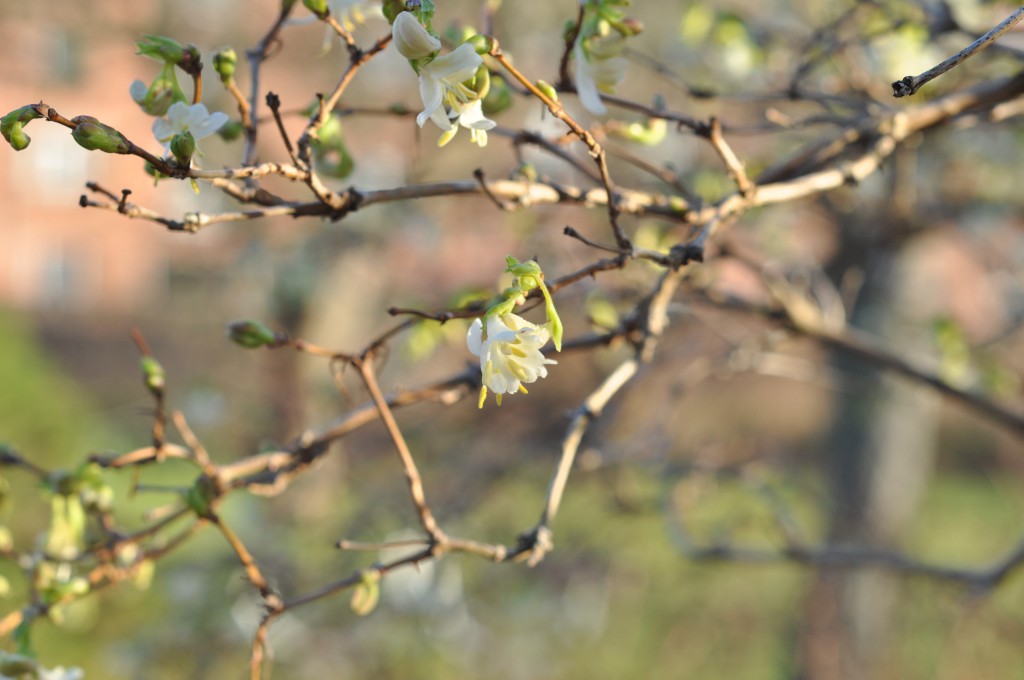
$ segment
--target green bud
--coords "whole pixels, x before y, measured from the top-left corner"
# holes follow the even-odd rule
[[[348,151],[342,132],[342,122],[340,116],[333,114],[319,130],[317,138],[312,145],[315,160],[319,171],[327,175],[337,178],[343,178],[348,176],[354,168],[354,159]]]
[[[514,100],[512,90],[501,76],[495,74],[489,76],[490,84],[489,90],[483,99],[482,106],[484,114],[489,117],[493,117],[509,108],[512,104]]]
[[[100,122],[96,118],[89,116],[78,116],[70,120],[77,125],[72,131],[72,136],[79,145],[88,150],[99,150],[106,153],[125,154],[130,153],[131,146],[127,139],[117,130]]]
[[[155,396],[160,396],[165,388],[166,382],[166,374],[161,364],[154,358],[150,356],[144,356],[140,358],[140,367],[142,371],[145,385],[148,390]]]
[[[644,29],[643,23],[638,19],[627,17],[620,21],[612,24],[613,28],[625,37],[631,37],[640,34]]]
[[[230,142],[236,140],[241,136],[245,129],[241,121],[231,120],[226,123],[218,129],[217,134],[223,141]]]
[[[480,34],[476,34],[467,40],[473,47],[476,52],[481,55],[488,55],[493,47],[494,41],[492,37]]]
[[[165,115],[170,106],[176,102],[188,102],[187,98],[180,86],[177,79],[175,65],[166,62],[160,72],[148,88],[141,80],[134,81],[130,87],[130,93],[133,99],[147,114],[157,117]]]
[[[196,147],[194,138],[190,131],[186,130],[182,132],[175,134],[170,141],[170,149],[179,167],[188,169],[191,165],[191,160]]]
[[[217,493],[212,480],[204,475],[198,478],[196,482],[188,491],[185,497],[185,501],[188,507],[199,517],[208,517],[212,510],[212,502],[216,499]]]
[[[149,35],[144,35],[142,40],[136,42],[138,49],[137,53],[157,60],[176,65],[181,63],[185,57],[186,51],[180,44],[172,39],[163,36]]]
[[[359,616],[365,616],[369,614],[376,608],[380,594],[380,574],[376,569],[371,570],[365,570],[360,573],[361,579],[360,583],[354,588],[350,604],[352,611]]]
[[[663,142],[667,134],[667,123],[664,119],[654,118],[641,122],[634,122],[615,126],[609,125],[607,131],[609,135],[646,146],[655,146]]]
[[[382,12],[390,24],[392,25],[400,12],[406,11],[405,0],[384,0],[382,7]]]
[[[554,102],[558,102],[559,99],[557,91],[552,85],[543,80],[538,80],[535,84],[538,89],[549,99]]]
[[[409,11],[422,23],[429,29],[431,22],[436,10],[433,0],[384,0],[382,7],[382,12],[389,22],[393,24],[398,15],[404,11]]]
[[[303,5],[319,18],[324,19],[329,13],[329,9],[326,0],[303,0]]]
[[[23,127],[32,120],[43,117],[30,104],[14,110],[3,116],[0,120],[0,132],[16,152],[23,150],[30,144],[31,138],[24,133]]]
[[[544,275],[538,263],[532,260],[521,262],[511,256],[506,256],[506,271],[513,274],[516,278],[513,288],[523,294],[539,288],[544,298],[547,323],[554,344],[557,351],[561,351],[561,343],[564,329],[554,305],[552,297],[544,282]],[[510,294],[506,292],[506,297]]]
[[[231,322],[228,328],[228,334],[230,339],[237,344],[246,348],[256,348],[275,344],[280,341],[278,335],[265,325],[259,322],[248,320]]]
[[[231,48],[222,48],[213,55],[213,66],[215,70],[219,75],[223,83],[227,84],[232,81],[236,70],[237,62],[237,53]]]

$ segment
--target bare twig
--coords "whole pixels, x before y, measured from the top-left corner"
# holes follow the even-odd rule
[[[1001,23],[956,54],[917,76],[907,76],[892,83],[893,96],[897,98],[913,95],[925,84],[951,70],[964,61],[985,49],[1019,22],[1024,16],[1024,6],[1021,6]]]
[[[406,442],[386,400],[379,388],[374,372],[372,356],[366,356],[354,362],[368,390],[400,457],[408,484],[412,500],[424,530],[435,543],[443,543],[444,535],[427,503],[420,474]]]
[[[617,221],[620,214],[619,199],[609,172],[605,151],[590,132],[586,130],[568,114],[560,103],[550,98],[523,74],[515,68],[502,52],[497,40],[494,39],[490,53],[513,77],[535,97],[541,101],[554,116],[565,123],[573,133],[586,145],[598,168],[602,183],[607,193],[607,208],[611,227],[617,243],[622,249],[627,249],[632,245]]]

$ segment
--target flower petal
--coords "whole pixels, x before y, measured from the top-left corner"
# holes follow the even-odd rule
[[[404,10],[396,17],[392,27],[393,40],[397,49],[406,59],[413,60],[424,58],[436,52],[441,49],[441,43],[439,39],[431,35],[414,15]]]
[[[129,90],[131,97],[135,102],[140,104],[144,102],[148,93],[148,88],[144,82],[140,80],[136,80],[131,83]]]
[[[471,78],[482,63],[482,59],[470,44],[464,43],[450,53],[439,57],[424,66],[423,70],[428,72],[433,78],[446,81],[453,84],[462,82]]]
[[[433,116],[437,111],[442,108],[442,102],[444,91],[442,84],[436,80],[427,72],[423,71],[420,75],[419,83],[420,95],[424,105],[424,110],[417,117],[417,124],[422,128],[427,119],[431,119],[443,129],[450,129],[450,123],[446,126],[440,122]],[[446,116],[444,122],[447,123]]]
[[[477,356],[481,355],[483,340],[482,332],[483,330],[483,325],[480,319],[476,318],[470,326],[467,333],[467,344],[471,353]]]
[[[600,116],[608,112],[600,98],[592,66],[588,60],[579,42],[574,50],[575,62],[575,84],[580,103],[589,111]]]

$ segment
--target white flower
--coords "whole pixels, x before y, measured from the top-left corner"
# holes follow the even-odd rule
[[[396,48],[406,59],[413,60],[424,58],[440,50],[441,46],[440,40],[429,33],[412,13],[403,11],[396,17],[392,27],[393,38]]]
[[[170,142],[174,136],[186,130],[190,132],[196,142],[213,134],[223,126],[228,120],[227,114],[220,112],[209,113],[205,105],[199,103],[189,106],[181,102],[176,102],[170,106],[165,117],[155,120],[152,127],[153,132],[158,141],[163,145],[166,151],[170,152]]]
[[[484,148],[487,143],[487,131],[495,127],[496,123],[484,116],[482,109],[482,101],[477,99],[467,103],[456,103],[449,115],[452,120],[457,118],[460,125],[471,131],[471,141]],[[445,132],[439,140],[438,145],[442,147],[452,139],[458,130],[458,126],[453,126]]]
[[[548,375],[546,365],[558,363],[544,357],[540,350],[551,337],[546,326],[538,326],[512,313],[488,317],[485,333],[483,323],[478,317],[471,325],[467,334],[467,342],[470,352],[480,357],[483,388],[480,401],[482,407],[488,388],[494,392],[500,406],[502,394],[513,394],[520,391],[527,392],[522,383],[531,383]]]
[[[472,140],[482,146],[486,145],[486,131],[495,127],[496,123],[484,117],[479,95],[464,83],[473,78],[483,61],[470,44],[464,43],[452,52],[428,62],[421,68],[419,80],[420,95],[425,108],[417,117],[417,123],[421,128],[429,118],[446,133],[438,142],[442,147],[453,137],[458,128],[451,120],[457,120],[458,124],[473,131]]]
[[[607,110],[600,98],[599,91],[611,93],[624,78],[628,62],[622,56],[614,56],[622,52],[622,37],[609,37],[600,40],[592,40],[590,52],[584,49],[582,40],[577,41],[574,51],[576,88],[580,101],[586,109],[597,115],[603,115]]]

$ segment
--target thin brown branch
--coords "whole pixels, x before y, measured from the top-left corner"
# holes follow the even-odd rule
[[[567,113],[561,103],[550,98],[523,74],[515,68],[502,52],[498,41],[494,39],[490,53],[513,77],[535,97],[541,101],[553,115],[567,125],[572,132],[586,145],[598,168],[602,184],[607,194],[606,205],[612,230],[617,243],[622,250],[630,249],[631,243],[617,221],[621,211],[619,207],[619,199],[608,169],[606,153],[591,133],[585,129]]]
[[[731,178],[737,186],[741,196],[749,198],[753,196],[755,189],[753,182],[748,178],[744,166],[730,146],[725,140],[722,134],[721,125],[717,117],[712,117],[708,128],[707,139],[724,163]]]
[[[359,371],[365,385],[400,457],[409,488],[411,498],[424,530],[435,543],[443,543],[444,536],[427,502],[420,475],[412,455],[384,395],[379,388],[373,366],[372,355],[355,360],[354,365]]]
[[[977,54],[987,48],[1024,18],[1024,4],[1001,23],[959,52],[917,76],[907,76],[892,83],[893,96],[897,98],[913,95],[925,84],[951,70],[967,59]]]

